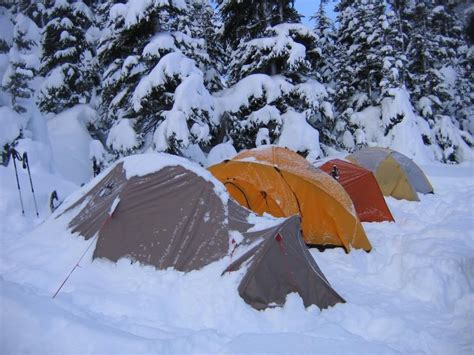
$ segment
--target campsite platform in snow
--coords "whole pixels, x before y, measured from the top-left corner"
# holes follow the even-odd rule
[[[13,167],[0,168],[0,354],[68,354],[217,353],[273,353],[454,354],[474,354],[474,164],[451,166],[434,163],[422,166],[435,189],[435,195],[420,195],[421,202],[398,201],[392,198],[386,198],[396,222],[363,223],[374,249],[371,253],[355,250],[346,255],[341,248],[324,251],[310,251],[334,288],[347,302],[323,311],[315,307],[305,309],[299,295],[289,294],[285,307],[256,311],[238,296],[239,272],[219,276],[229,262],[228,258],[187,274],[170,269],[159,271],[123,260],[116,264],[101,260],[91,261],[92,247],[54,300],[53,295],[91,242],[65,232],[65,225],[53,231],[40,222],[48,215],[47,198],[53,187],[63,196],[78,187],[33,166],[41,219],[35,219],[25,173],[20,171],[27,216],[21,217]]]

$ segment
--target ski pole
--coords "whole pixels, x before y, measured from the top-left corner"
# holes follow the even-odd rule
[[[36,214],[38,218],[39,216],[39,214],[36,201],[34,189],[31,176],[28,158],[26,151],[23,154],[23,166],[24,170],[26,168],[28,172],[30,184],[34,202]]]
[[[13,159],[15,174],[16,175],[17,187],[19,194],[21,207],[22,211],[22,215],[25,216],[24,207],[23,203],[22,198],[21,190],[19,180],[16,163],[16,159],[22,160],[21,159],[21,158],[16,150],[12,148],[10,151],[11,154]]]

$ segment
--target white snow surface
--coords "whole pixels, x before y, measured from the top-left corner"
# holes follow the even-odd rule
[[[279,146],[288,148],[294,151],[306,152],[308,153],[307,160],[314,162],[321,154],[319,142],[319,132],[311,127],[307,122],[305,117],[303,114],[293,111],[289,111],[281,116],[283,123],[282,131],[277,144]]]
[[[93,140],[87,129],[87,124],[93,123],[96,120],[97,114],[92,108],[86,105],[77,105],[62,112],[49,119],[47,123],[49,136],[53,153],[53,157],[56,167],[65,178],[79,185],[87,182],[93,177],[92,163],[89,157],[90,149],[90,145]]]
[[[215,146],[209,151],[207,158],[207,167],[217,164],[225,160],[232,159],[237,153],[234,147],[231,142],[225,142],[227,143],[222,143]]]
[[[137,139],[137,135],[133,127],[135,121],[131,119],[121,119],[112,127],[107,137],[106,144],[114,150],[125,152],[133,149],[138,147],[139,143]]]
[[[159,270],[123,259],[116,263],[91,259],[95,239],[87,241],[66,231],[65,218],[52,223],[42,223],[50,213],[47,208],[49,192],[57,188],[61,199],[77,187],[42,167],[43,163],[32,155],[30,162],[36,161],[32,174],[41,218],[36,218],[26,172],[20,168],[20,182],[23,189],[26,217],[21,216],[13,166],[0,167],[0,322],[0,353],[114,354],[257,353],[300,354],[304,353],[397,354],[472,354],[474,350],[472,333],[474,318],[474,218],[472,212],[474,200],[474,164],[468,162],[455,166],[432,163],[421,165],[435,189],[435,194],[421,195],[419,203],[386,198],[396,222],[363,223],[374,249],[369,253],[356,250],[346,255],[342,249],[332,249],[322,252],[311,248],[311,253],[334,288],[347,302],[322,311],[313,306],[305,309],[298,294],[290,294],[284,307],[255,311],[238,296],[237,286],[244,270],[220,275],[232,260],[227,257],[200,270],[187,273],[172,270]],[[174,162],[196,169],[200,168],[184,159],[156,153],[127,158],[126,170],[140,175]],[[51,298],[85,251],[85,255],[55,299]]]
[[[11,144],[19,137],[21,133],[25,128],[27,123],[25,118],[6,106],[2,106],[4,107],[0,107],[0,128],[1,126],[0,135],[0,147],[3,148],[7,144]]]

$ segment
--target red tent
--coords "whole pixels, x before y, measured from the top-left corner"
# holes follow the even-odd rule
[[[372,172],[364,168],[346,161],[335,159],[327,162],[319,168],[329,174],[334,175],[333,170],[336,170],[339,176],[338,181],[350,196],[354,204],[357,213],[361,221],[369,222],[394,221],[393,217],[388,207],[378,184]]]

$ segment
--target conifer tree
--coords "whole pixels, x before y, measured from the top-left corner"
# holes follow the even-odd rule
[[[90,25],[91,21],[83,10],[85,6],[81,1],[72,4],[65,0],[56,0],[51,8],[47,8],[48,20],[42,34],[42,45],[43,53],[40,73],[46,77],[38,95],[38,106],[44,112],[51,112],[56,113],[80,103],[87,103],[90,99],[94,81],[91,69],[92,61],[92,51],[85,37],[86,27]]]
[[[470,85],[467,80],[469,74],[465,71],[467,63],[462,59],[466,42],[463,38],[462,27],[456,19],[450,2],[425,0],[417,3],[411,10],[410,14],[412,23],[417,23],[418,27],[414,25],[409,29],[408,58],[408,69],[410,73],[410,84],[419,114],[426,120],[432,132],[424,137],[425,143],[431,145],[434,149],[438,159],[447,162],[461,161],[468,147],[473,145],[472,137],[467,131],[463,131],[466,114],[472,106],[469,99]]]
[[[319,58],[319,52],[316,47],[316,38],[313,32],[299,22],[299,16],[293,7],[292,1],[268,1],[260,2],[248,1],[220,1],[220,8],[223,17],[224,39],[231,50],[231,60],[229,64],[229,80],[232,87],[223,94],[224,112],[223,120],[230,138],[237,149],[254,147],[261,144],[277,143],[283,130],[295,122],[310,122],[315,125],[322,121],[321,117],[333,115],[327,99],[327,92],[323,85],[313,78],[318,78],[313,65]],[[235,106],[226,104],[226,97],[230,101],[237,100],[240,104]],[[245,18],[240,15],[245,13],[249,14]],[[315,129],[308,125],[309,130]]]
[[[332,21],[328,16],[326,12],[326,7],[329,0],[320,0],[318,10],[311,18],[315,21],[314,32],[317,38],[316,43],[316,47],[319,55],[318,59],[314,64],[314,66],[320,74],[324,83],[330,83],[335,80],[333,76],[335,59],[334,54],[336,51],[336,35],[334,23]]]
[[[37,45],[34,38],[38,32],[36,25],[27,17],[19,13],[15,19],[15,24],[13,36],[13,45],[9,52],[10,65],[4,76],[2,85],[5,91],[9,93],[11,97],[12,107],[17,113],[26,113],[25,100],[30,99],[34,93],[30,83],[35,77],[38,66],[38,59],[32,51],[33,47]]]
[[[408,90],[405,86],[405,69],[406,65],[404,25],[396,13],[386,6],[384,2],[372,0],[358,0],[353,2],[343,0],[337,7],[340,24],[338,32],[339,49],[337,67],[339,123],[335,126],[343,147],[350,150],[369,143],[387,146],[402,146],[402,137],[409,135],[415,140],[409,149],[411,154],[424,154],[421,141],[421,134]]]
[[[204,84],[204,74],[198,67],[205,67],[209,61],[204,40],[192,37],[193,33],[190,28],[189,9],[184,1],[156,2],[146,2],[144,7],[138,0],[130,0],[125,4],[115,4],[110,10],[108,29],[105,33],[98,51],[99,59],[99,66],[105,69],[102,73],[101,105],[103,124],[109,132],[108,146],[113,148],[116,155],[129,154],[137,149],[150,147],[159,150],[180,154],[189,144],[196,143],[204,145],[209,141],[212,126],[216,124],[211,96]],[[116,133],[122,129],[128,136],[133,137],[128,145],[114,144],[120,140],[121,135]]]
[[[218,25],[219,21],[215,12],[208,0],[188,0],[188,13],[186,17],[188,21],[184,26],[188,26],[189,36],[203,42],[198,45],[202,48],[201,53],[196,53],[192,50],[188,51],[188,55],[197,62],[204,75],[205,83],[206,87],[212,92],[220,90],[223,88],[222,74],[226,60],[226,56],[218,30]],[[198,57],[196,54],[200,54]]]

